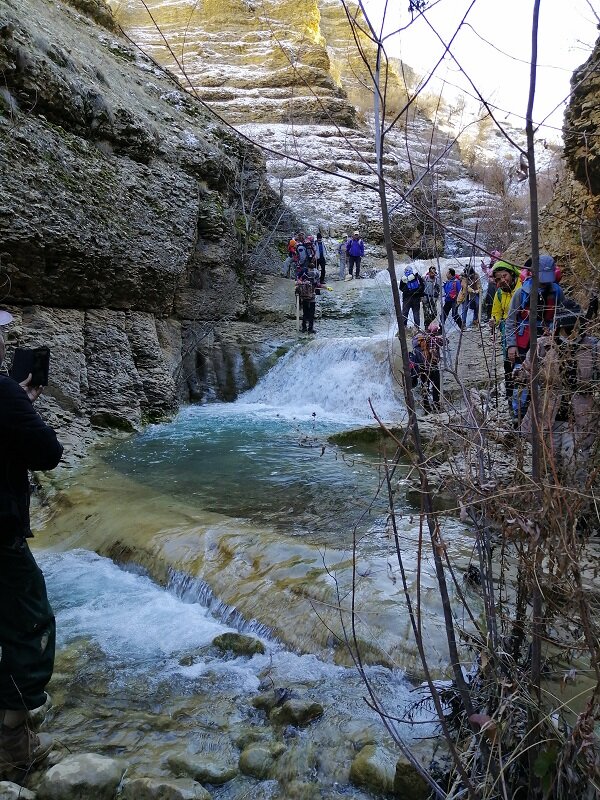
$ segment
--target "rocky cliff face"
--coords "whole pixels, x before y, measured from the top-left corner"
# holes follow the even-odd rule
[[[16,323],[7,330],[9,343],[49,344],[52,350],[52,383],[43,401],[52,421],[74,426],[87,435],[90,424],[130,428],[173,409],[180,398],[202,397],[207,373],[235,375],[239,387],[251,382],[261,344],[246,333],[243,338],[253,357],[244,358],[235,330],[226,324],[248,312],[250,282],[244,253],[262,234],[261,223],[281,214],[280,202],[267,185],[261,153],[215,123],[164,72],[115,32],[114,20],[101,0],[74,0],[73,5],[41,0],[1,0],[0,5],[0,66],[4,80],[0,93],[0,300],[13,311]],[[243,212],[252,204],[255,217]],[[219,354],[215,365],[210,352]]]
[[[373,93],[370,72],[362,60],[342,4],[335,0],[268,0],[259,4],[243,0],[218,0],[205,2],[148,0],[144,5],[138,0],[110,0],[118,20],[134,41],[161,63],[167,65],[216,112],[267,149],[265,153],[270,182],[308,225],[339,236],[359,226],[370,242],[381,242],[382,232],[374,169],[375,159],[372,125]],[[493,210],[498,201],[468,174],[452,132],[435,128],[416,103],[400,126],[388,133],[384,156],[393,213],[395,247],[412,255],[429,255],[444,249],[444,231],[438,226],[435,235],[427,215],[437,203],[444,221],[468,237],[474,229],[483,203]],[[387,100],[390,121],[418,82],[410,67],[391,60],[388,70]],[[400,195],[435,161],[435,177],[419,183],[407,204]],[[373,69],[376,49],[359,31],[360,47]],[[461,251],[461,241],[456,236],[449,249]],[[351,6],[348,12],[360,16],[359,9]]]
[[[541,234],[543,247],[549,252],[554,253],[567,268],[565,279],[575,287],[581,284],[599,287],[597,268],[600,260],[600,38],[588,60],[574,73],[571,81],[572,96],[565,115],[564,134],[566,173],[557,186],[553,200],[543,213]]]

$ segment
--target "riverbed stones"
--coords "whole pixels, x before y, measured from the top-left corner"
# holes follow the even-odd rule
[[[125,780],[118,796],[120,800],[210,800],[211,795],[201,784],[189,778],[170,779],[136,778],[129,780]]]
[[[179,753],[168,757],[168,765],[176,775],[186,775],[201,783],[209,783],[215,785],[222,785],[233,779],[237,775],[238,771],[234,765],[228,763],[221,758],[210,753],[189,754],[185,753]]]
[[[274,708],[270,713],[269,718],[272,723],[278,725],[292,725],[296,727],[304,727],[322,716],[324,712],[323,706],[319,703],[308,700],[295,699],[293,698],[288,700],[279,707]]]
[[[350,782],[356,786],[377,794],[390,794],[394,789],[394,783],[396,771],[397,756],[385,747],[379,744],[368,744],[360,750],[353,761],[350,770]]]
[[[85,753],[67,756],[59,763],[51,768],[43,777],[38,790],[38,800],[82,800],[92,797],[96,800],[112,800],[126,769],[126,764],[122,761],[91,753]]]
[[[0,781],[0,800],[35,800],[36,796],[35,793],[15,783],[8,781]]]
[[[420,775],[412,764],[401,758],[396,764],[396,768],[393,785],[394,791],[396,795],[404,800],[427,800],[431,793],[431,788],[422,776]]]
[[[250,656],[257,654],[264,654],[265,650],[264,644],[259,639],[242,634],[231,632],[227,632],[214,638],[212,644],[223,651],[231,651],[237,655]]]
[[[252,699],[252,705],[256,708],[264,711],[268,714],[276,707],[283,704],[289,698],[291,693],[289,689],[283,688],[275,688],[275,689],[263,692]]]
[[[276,761],[282,754],[285,750],[285,746],[280,743],[272,743],[271,745],[263,744],[252,745],[247,748],[240,754],[239,763],[239,768],[242,773],[249,775],[260,780],[267,780],[273,776],[273,769]]]

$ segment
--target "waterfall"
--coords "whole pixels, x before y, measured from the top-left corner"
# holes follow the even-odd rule
[[[397,420],[403,416],[404,408],[401,398],[401,388],[393,372],[391,346],[387,334],[369,338],[353,337],[309,340],[300,344],[279,361],[259,383],[256,387],[240,397],[238,403],[242,405],[260,405],[278,409],[282,413],[303,416],[315,413],[322,418],[365,423],[374,421],[369,405],[369,398],[378,414],[387,420]]]

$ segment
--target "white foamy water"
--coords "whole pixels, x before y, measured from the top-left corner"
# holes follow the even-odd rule
[[[36,554],[45,574],[49,596],[57,618],[58,644],[60,648],[84,639],[99,648],[120,685],[140,676],[150,684],[158,683],[170,677],[192,683],[209,673],[229,686],[235,685],[240,694],[254,694],[260,689],[260,676],[267,669],[275,684],[289,687],[295,683],[314,682],[329,696],[339,692],[339,701],[346,705],[348,714],[375,718],[362,701],[359,678],[355,670],[329,664],[312,655],[296,655],[264,635],[259,637],[265,646],[265,654],[225,660],[214,651],[206,650],[215,636],[235,629],[224,624],[214,617],[207,607],[198,602],[188,602],[156,585],[145,575],[117,567],[111,560],[85,550],[80,549],[62,553],[43,551]],[[381,689],[396,711],[412,703],[411,689],[401,673],[378,667],[367,668],[370,679]],[[194,653],[194,663],[189,666],[179,664],[182,655]]]
[[[239,405],[247,408],[254,404],[278,409],[283,413],[303,416],[314,412],[322,417],[353,423],[374,423],[369,404],[369,399],[379,415],[388,420],[398,420],[405,415],[400,387],[391,368],[390,344],[387,335],[369,338],[352,337],[335,339],[313,340],[299,346],[283,357],[255,387],[240,398]]]

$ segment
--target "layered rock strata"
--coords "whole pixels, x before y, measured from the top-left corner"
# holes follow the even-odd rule
[[[109,11],[101,1],[77,3],[4,0],[0,5],[0,65],[4,79],[0,94],[0,301],[14,312],[16,322],[7,329],[9,344],[50,345],[52,381],[43,402],[53,422],[77,427],[77,442],[90,424],[132,429],[143,421],[172,411],[180,399],[203,398],[207,374],[227,373],[220,379],[230,395],[253,380],[263,347],[261,336],[228,329],[227,322],[249,314],[251,294],[247,255],[285,211],[266,183],[261,153],[216,123],[167,75],[118,33]],[[217,365],[211,363],[210,349],[218,351]],[[249,354],[244,360],[239,341]]]

